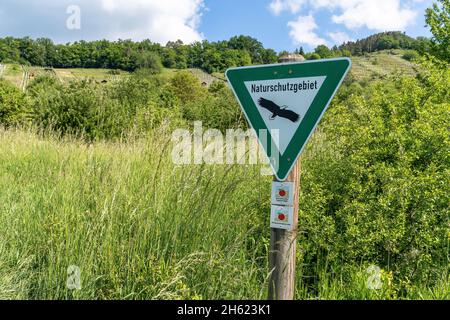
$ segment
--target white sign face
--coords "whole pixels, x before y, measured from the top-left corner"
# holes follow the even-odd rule
[[[244,83],[255,105],[261,110],[260,114],[269,130],[279,129],[279,141],[274,141],[281,155],[283,155],[311,105],[325,80],[327,76],[317,76],[315,77],[308,77],[254,81],[246,81]]]
[[[272,194],[271,201],[272,205],[276,205],[293,206],[294,204],[294,183],[292,182],[272,182]]]
[[[293,207],[278,206],[272,205],[271,208],[271,214],[270,227],[276,229],[282,229],[290,231],[294,230],[293,229],[294,223],[293,214],[294,216]]]

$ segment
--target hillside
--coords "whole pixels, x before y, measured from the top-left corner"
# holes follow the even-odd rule
[[[372,79],[386,76],[391,74],[398,73],[412,76],[416,74],[416,65],[406,60],[402,57],[405,52],[404,50],[386,50],[368,54],[361,56],[356,56],[351,58],[353,63],[351,73],[355,78],[357,80]]]
[[[428,51],[430,44],[430,39],[422,37],[418,37],[417,39],[411,37],[402,32],[396,31],[391,31],[389,32],[385,32],[374,34],[362,39],[352,42],[348,42],[341,45],[338,49],[349,51],[353,55],[358,55],[391,49],[412,49],[420,51]]]
[[[19,88],[23,89],[35,78],[41,75],[48,75],[56,77],[61,83],[68,84],[71,80],[92,79],[101,83],[107,83],[128,76],[129,72],[108,69],[88,68],[55,68],[27,67],[16,64],[6,64],[0,68],[0,77],[12,83]],[[353,64],[351,74],[358,81],[374,79],[397,73],[408,75],[416,75],[416,65],[402,58],[406,50],[396,50],[385,50],[358,56],[351,57]],[[197,77],[202,84],[208,86],[213,82],[217,80],[224,81],[225,77],[223,73],[218,72],[211,74],[197,68],[190,68],[189,71]],[[180,69],[174,69],[164,68],[162,73],[170,77]]]

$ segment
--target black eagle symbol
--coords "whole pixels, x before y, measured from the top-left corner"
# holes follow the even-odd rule
[[[291,110],[287,110],[286,107],[281,107],[276,104],[272,101],[262,98],[261,97],[258,101],[259,105],[263,108],[268,110],[268,111],[272,112],[272,117],[269,119],[273,120],[278,116],[289,120],[295,123],[299,120],[300,116],[300,115],[295,112]]]

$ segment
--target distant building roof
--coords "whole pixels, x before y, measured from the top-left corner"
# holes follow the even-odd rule
[[[302,55],[298,54],[285,54],[279,58],[279,63],[288,62],[302,61],[306,60]]]

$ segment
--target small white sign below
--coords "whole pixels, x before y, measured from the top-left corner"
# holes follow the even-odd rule
[[[293,217],[294,213],[293,211],[293,207],[289,207],[272,205],[271,208],[271,216],[270,227],[276,229],[282,229],[290,231],[292,231],[294,226],[294,221]]]
[[[272,205],[276,205],[293,206],[294,204],[294,183],[292,182],[275,182],[275,180],[272,184],[272,190],[271,203]]]

